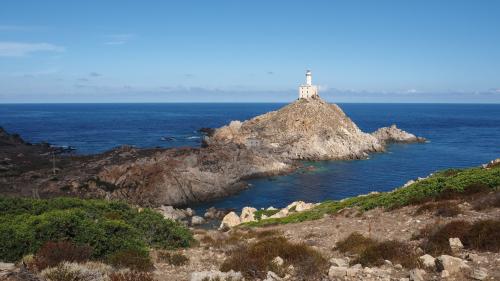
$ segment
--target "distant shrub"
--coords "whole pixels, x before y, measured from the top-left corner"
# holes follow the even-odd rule
[[[327,268],[327,263],[320,253],[305,244],[292,244],[283,237],[270,237],[252,244],[242,246],[231,252],[230,255],[221,266],[221,271],[226,271],[233,270],[242,272],[243,275],[251,280],[258,278],[264,278],[269,270],[276,271],[276,265],[271,261],[277,256],[281,257],[287,265],[293,265],[297,275],[305,280],[312,280],[318,277]]]
[[[111,273],[109,277],[110,281],[154,281],[153,275],[149,273],[144,272],[126,271],[124,272],[119,272]]]
[[[485,195],[475,199],[472,203],[473,209],[478,211],[493,208],[500,208],[500,191],[496,191],[496,192],[488,194],[485,194]]]
[[[107,262],[112,265],[118,268],[129,268],[138,271],[149,271],[153,269],[153,264],[151,260],[147,251],[135,250],[128,249],[130,250],[124,250],[114,253],[108,257]]]
[[[92,258],[97,259],[106,258],[114,253],[125,250],[147,251],[147,247],[174,249],[180,247],[188,247],[193,240],[192,235],[188,229],[178,223],[166,219],[148,208],[141,212],[125,203],[101,200],[86,200],[74,198],[59,198],[44,200],[0,197],[0,252],[0,260],[13,262],[30,253],[36,253],[45,242],[52,241],[70,241],[79,245],[86,244],[93,248]]]
[[[438,202],[432,202],[421,205],[415,212],[415,215],[419,215],[427,212],[431,212],[438,216],[445,217],[452,217],[456,216],[461,213],[461,209],[457,206],[457,202],[451,201],[440,201]]]
[[[83,264],[62,262],[55,267],[51,267],[44,270],[39,274],[47,281],[108,281],[107,275],[113,270],[110,267],[101,263],[87,263]]]
[[[78,262],[80,263],[89,260],[92,254],[92,247],[85,245],[76,245],[73,243],[68,241],[50,242],[52,241],[46,243],[38,250],[34,259],[34,265],[38,270],[42,270],[48,267],[53,267],[64,261],[71,262]]]

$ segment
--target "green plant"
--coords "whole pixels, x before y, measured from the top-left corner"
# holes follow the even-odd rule
[[[270,210],[258,210],[254,213],[254,217],[256,220],[260,220],[262,217],[264,215],[268,217],[269,217],[279,212],[281,210],[277,209],[272,209]]]

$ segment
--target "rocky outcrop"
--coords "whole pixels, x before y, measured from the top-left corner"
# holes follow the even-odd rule
[[[406,143],[425,142],[425,138],[419,137],[400,129],[396,125],[392,125],[389,127],[384,127],[379,129],[371,134],[373,136],[382,144],[392,143],[397,142],[402,143]]]

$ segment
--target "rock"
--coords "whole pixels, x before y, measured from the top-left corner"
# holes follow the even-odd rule
[[[191,217],[195,215],[195,211],[190,208],[186,208],[184,211],[187,216]]]
[[[487,278],[488,274],[488,272],[486,268],[481,267],[473,269],[470,275],[470,277],[476,280],[483,280]]]
[[[332,258],[329,260],[332,265],[339,267],[348,267],[348,263],[345,259],[339,258]]]
[[[275,257],[272,261],[272,264],[273,262],[276,266],[280,267],[283,266],[284,262],[284,260],[280,257],[279,256]]]
[[[486,169],[487,169],[500,165],[500,158],[496,158],[498,159],[495,159],[486,164],[483,164],[482,167]]]
[[[448,273],[453,274],[460,272],[460,271],[469,269],[469,267],[462,259],[454,257],[447,255],[442,255],[438,257],[435,259],[436,269],[439,271],[446,270]]]
[[[224,229],[231,228],[241,223],[240,217],[234,212],[230,212],[225,216],[224,217],[219,228],[219,229],[223,230]]]
[[[276,210],[278,209],[271,206],[266,209],[267,210]]]
[[[423,138],[417,137],[414,135],[400,129],[395,125],[388,127],[383,127],[372,133],[372,136],[376,137],[381,143],[388,143],[397,142],[408,143],[419,142],[423,142],[426,140]]]
[[[227,272],[222,272],[214,270],[210,271],[206,271],[196,272],[191,273],[190,277],[190,281],[202,281],[211,280],[209,281],[216,280],[232,280],[236,281],[243,280],[243,277],[241,273],[231,270]]]
[[[345,278],[346,275],[347,277],[347,269],[349,268],[345,267],[332,266],[329,268],[328,275],[331,278]]]
[[[199,216],[193,216],[191,219],[191,225],[200,225],[204,223],[205,223],[205,219]]]
[[[361,266],[359,267],[351,267],[347,269],[347,276],[350,277],[354,277],[359,274],[360,274],[362,270]]]
[[[280,211],[273,215],[268,218],[279,218],[286,217],[289,213],[288,209],[286,208],[281,209]]]
[[[449,238],[449,244],[450,246],[453,251],[457,251],[463,248],[464,247],[462,243],[459,238]]]
[[[432,268],[435,267],[435,258],[428,254],[426,254],[424,255],[419,257],[419,259],[422,263],[424,267],[428,268]]]
[[[240,216],[240,219],[241,223],[255,221],[254,214],[257,210],[256,208],[250,207],[244,207]]]
[[[275,273],[271,271],[268,271],[267,274],[266,279],[262,280],[265,281],[280,281],[283,279],[281,278]]]
[[[223,219],[223,218],[229,211],[222,210],[214,208],[215,207],[211,207],[207,209],[204,215],[204,218],[207,219]]]
[[[409,280],[412,281],[424,281],[423,275],[421,270],[417,269],[411,269],[409,273]],[[425,274],[425,271],[424,272]]]
[[[480,264],[481,263],[485,263],[487,262],[487,258],[482,256],[480,256],[477,254],[472,253],[468,253],[465,258],[470,261]]]
[[[442,270],[441,273],[441,278],[448,278],[450,275],[450,273],[446,270]]]
[[[404,269],[402,268],[404,267],[400,264],[396,264],[395,266],[394,264],[394,268],[398,270]]]
[[[164,218],[173,220],[178,221],[183,219],[186,218],[186,214],[182,210],[176,209],[172,206],[161,206],[158,208],[154,210],[156,210],[164,216]]]
[[[389,260],[384,260],[384,264],[391,267],[393,266],[392,262]]]

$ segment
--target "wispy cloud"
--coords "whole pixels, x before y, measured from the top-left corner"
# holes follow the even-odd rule
[[[66,48],[48,43],[32,43],[10,42],[0,42],[0,56],[7,57],[20,57],[28,55],[32,53],[39,52],[64,52]]]
[[[106,36],[107,41],[103,44],[108,45],[122,45],[127,43],[135,38],[135,34],[127,33],[123,33],[125,34],[114,34]]]
[[[102,74],[95,72],[91,72],[90,71],[89,76],[94,77],[98,77],[102,76]]]

